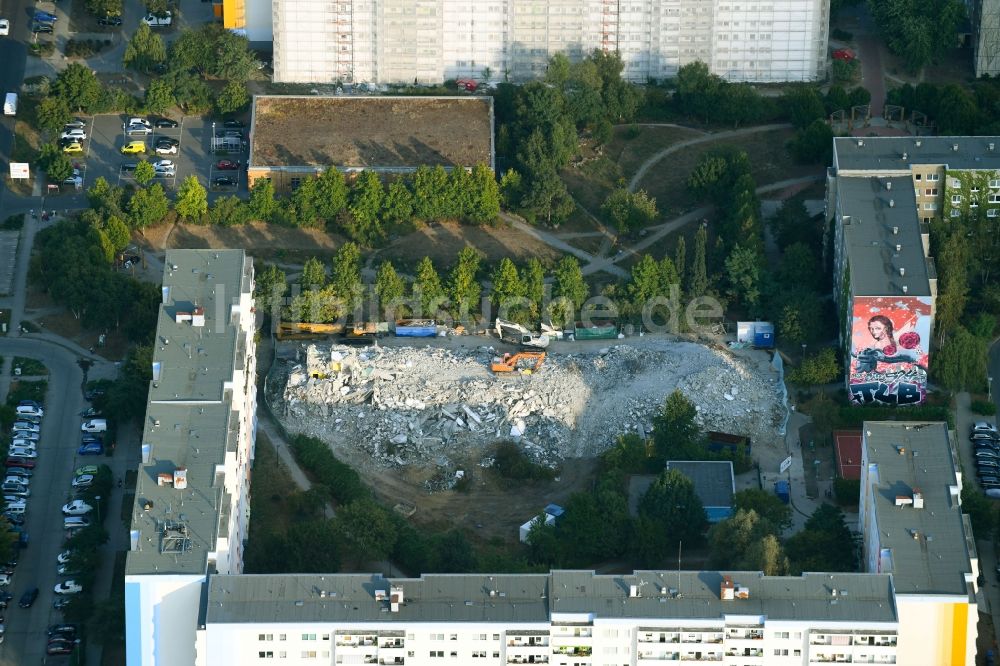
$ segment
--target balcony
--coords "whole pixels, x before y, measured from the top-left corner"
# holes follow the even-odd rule
[[[763,657],[764,653],[763,649],[755,648],[748,648],[742,649],[732,648],[726,651],[726,657]]]
[[[518,637],[512,638],[508,637],[507,646],[515,648],[532,647],[549,647],[549,641],[548,637]]]
[[[720,653],[712,653],[708,654],[682,654],[679,661],[686,662],[719,662],[723,661],[723,655]]]
[[[718,644],[723,642],[723,637],[721,633],[697,634],[687,634],[681,637],[680,642],[685,643]]]
[[[897,664],[895,655],[884,655],[882,656],[855,657],[853,663],[858,664]]]
[[[812,655],[810,659],[809,663],[853,663],[852,657],[849,655]]]
[[[513,656],[508,656],[507,663],[510,664],[549,664],[549,657],[545,655],[515,655]]]
[[[727,630],[726,636],[727,640],[763,640],[764,634],[762,630],[757,629],[735,630]]]
[[[674,644],[679,643],[680,639],[679,635],[675,634],[643,634],[638,636],[638,643],[642,644],[645,643],[650,643],[654,644],[659,643],[669,643]]]
[[[386,649],[403,648],[405,644],[403,639],[399,638],[393,638],[391,639],[380,639],[378,647],[381,649]]]
[[[584,657],[590,657],[592,654],[592,646],[561,646],[554,648],[553,653],[560,655]]]
[[[638,652],[638,660],[643,662],[666,661],[680,661],[680,654],[676,652],[661,652],[657,653],[653,652]]]
[[[404,657],[400,656],[396,657],[380,657],[377,663],[381,665],[388,666],[400,666],[405,664]]]

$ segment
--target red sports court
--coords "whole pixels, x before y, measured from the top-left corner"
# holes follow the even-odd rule
[[[847,479],[860,479],[861,473],[862,451],[862,434],[860,430],[839,430],[833,432],[837,466],[840,477]]]

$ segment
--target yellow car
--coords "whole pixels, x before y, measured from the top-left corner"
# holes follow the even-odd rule
[[[81,143],[71,143],[63,146],[62,151],[69,154],[78,153],[83,153],[83,148]]]
[[[121,149],[121,154],[144,154],[146,151],[146,145],[144,141],[131,141],[123,146]]]

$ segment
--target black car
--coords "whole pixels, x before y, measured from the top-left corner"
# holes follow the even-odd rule
[[[174,138],[168,137],[158,137],[155,145],[157,148],[162,147],[171,147],[179,145],[179,140]]]
[[[218,176],[213,179],[212,184],[216,187],[233,187],[237,185],[237,182],[235,178],[227,176]]]
[[[134,172],[137,167],[137,163],[131,162],[127,162],[122,164],[120,168],[122,173],[127,173]]]
[[[177,121],[167,118],[159,118],[154,121],[154,126],[158,128],[176,128],[180,125]]]
[[[106,26],[122,26],[122,18],[119,16],[106,16],[98,19],[98,24]]]
[[[33,587],[23,593],[18,604],[20,608],[30,608],[36,600],[39,594],[39,588]]]
[[[51,637],[57,634],[75,634],[78,630],[78,625],[69,623],[58,624],[50,625],[47,631],[47,635]]]
[[[242,121],[230,119],[223,122],[223,127],[227,129],[241,129],[245,127],[245,125]]]
[[[40,33],[52,34],[54,32],[52,24],[36,22],[32,24],[32,32],[37,34]]]
[[[12,525],[17,526],[24,526],[24,519],[23,515],[15,514],[4,514],[3,517],[6,521]]]
[[[59,642],[47,645],[46,653],[49,655],[67,655],[72,654],[75,648],[74,644],[66,642]]]

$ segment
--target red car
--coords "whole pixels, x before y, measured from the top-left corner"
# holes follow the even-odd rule
[[[6,459],[6,467],[18,467],[27,469],[31,469],[36,466],[36,462],[31,459],[11,456]]]
[[[238,170],[240,167],[240,163],[227,160],[219,160],[216,165],[216,169],[221,170]]]

